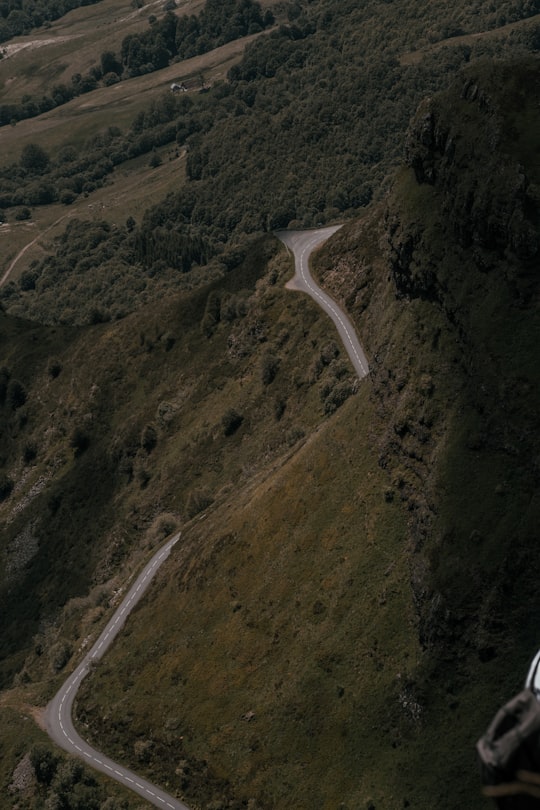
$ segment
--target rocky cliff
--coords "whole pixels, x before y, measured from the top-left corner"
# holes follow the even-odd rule
[[[538,301],[540,112],[537,97],[540,63],[536,61],[479,65],[457,77],[451,91],[423,102],[410,126],[405,149],[405,166],[376,216],[372,214],[343,234],[340,268],[327,256],[321,259],[321,277],[355,310],[372,358],[373,395],[389,426],[379,448],[379,462],[392,471],[394,486],[388,497],[400,497],[408,507],[412,585],[422,645],[444,656],[449,652],[490,660],[511,648],[524,660],[535,651],[539,572],[535,552],[540,514],[538,500],[539,326]]]

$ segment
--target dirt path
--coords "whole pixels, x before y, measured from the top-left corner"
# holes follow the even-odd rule
[[[70,216],[70,214],[65,214],[59,218],[43,231],[41,232],[33,239],[23,247],[11,262],[1,278],[0,279],[0,286],[3,286],[8,279],[13,269],[20,259],[27,251],[31,247],[40,239],[44,236],[63,220]]]

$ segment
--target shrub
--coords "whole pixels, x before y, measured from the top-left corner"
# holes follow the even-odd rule
[[[0,476],[0,502],[8,498],[12,491],[14,486],[13,480],[5,474],[1,473]]]
[[[261,367],[261,377],[264,386],[268,385],[273,382],[277,373],[279,366],[279,359],[270,352],[267,352],[263,355]]]
[[[159,167],[162,163],[162,159],[155,149],[154,149],[151,156],[149,163],[150,168],[155,168]]]
[[[119,82],[120,80],[119,76],[113,72],[109,72],[103,76],[103,82],[104,86],[110,86]]]
[[[14,410],[24,405],[27,399],[27,394],[25,388],[19,381],[12,379],[8,384],[6,398],[8,405]]]
[[[6,402],[7,390],[10,377],[10,373],[9,369],[4,365],[0,370],[0,405],[2,405]]]
[[[174,514],[165,512],[160,514],[155,518],[148,531],[147,534],[150,540],[160,542],[177,530],[179,523],[177,518]]]
[[[196,489],[189,493],[186,504],[186,512],[189,518],[192,518],[203,511],[211,505],[214,499],[212,497],[206,489]]]
[[[339,354],[339,348],[335,341],[330,341],[323,346],[320,353],[320,358],[321,362],[325,365],[329,365]]]
[[[59,672],[65,667],[71,657],[72,651],[70,646],[64,641],[59,641],[51,648],[51,665],[53,672]]]
[[[71,190],[66,188],[60,191],[59,199],[62,204],[66,205],[70,205],[75,201],[77,197],[76,193]]]
[[[36,284],[37,274],[29,270],[25,270],[21,275],[19,281],[19,285],[22,291],[30,291],[35,289]]]
[[[90,443],[90,439],[87,433],[79,427],[76,427],[71,435],[70,446],[75,450],[75,456],[78,457],[86,451]]]
[[[51,379],[56,379],[62,371],[62,365],[59,359],[51,358],[48,364],[47,371]]]
[[[43,745],[34,745],[29,751],[30,760],[34,769],[38,782],[48,785],[50,784],[56,772],[58,762],[58,758],[47,748]]]
[[[280,420],[284,413],[286,408],[286,402],[283,398],[279,397],[275,400],[274,407],[274,414],[276,421]]]
[[[355,392],[354,385],[347,381],[341,382],[330,388],[325,395],[324,409],[326,414],[332,414]]]
[[[30,442],[25,445],[23,452],[23,460],[25,464],[28,464],[36,459],[37,455],[37,446],[34,442]]]
[[[152,425],[147,425],[143,430],[141,438],[141,445],[145,451],[149,454],[155,447],[157,443],[157,433],[155,429]]]
[[[234,408],[229,408],[222,417],[222,425],[225,436],[232,436],[239,428],[243,421],[243,416],[237,412]]]

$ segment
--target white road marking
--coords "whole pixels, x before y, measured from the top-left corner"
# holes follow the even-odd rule
[[[94,661],[105,652],[120,630],[130,610],[139,600],[158,568],[169,555],[169,550],[180,537],[180,532],[147,566],[127,594],[92,647],[68,681],[49,705],[47,710],[49,718],[47,723],[51,737],[65,748],[82,757],[92,766],[107,772],[118,781],[133,789],[138,788],[141,795],[147,796],[149,801],[158,806],[165,805],[173,810],[187,807],[180,802],[174,804],[160,796],[154,786],[140,783],[123,772],[117,763],[110,764],[101,758],[93,748],[83,749],[84,742],[74,731],[71,722],[71,709],[76,692],[82,680],[92,670],[87,662]],[[56,728],[61,730],[55,732],[53,721],[57,723]]]
[[[329,232],[326,238],[319,231],[314,233],[313,238],[303,245],[300,256],[294,247],[290,248],[283,233],[283,240],[287,248],[293,252],[295,263],[295,276],[300,277],[310,295],[318,301],[326,313],[331,315],[335,323],[339,323],[343,332],[340,336],[356,370],[360,372],[360,376],[366,376],[369,372],[366,362],[360,355],[357,348],[357,341],[353,326],[344,319],[346,317],[332,299],[318,287],[309,274],[308,260],[312,251],[332,235],[335,230]]]

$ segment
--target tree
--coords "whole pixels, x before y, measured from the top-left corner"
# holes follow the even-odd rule
[[[34,272],[29,270],[25,270],[21,275],[19,283],[21,290],[26,291],[34,290],[36,285],[37,274]]]
[[[58,764],[58,759],[45,745],[35,744],[30,751],[30,760],[34,768],[38,782],[49,785],[56,772]]]
[[[117,57],[115,53],[111,51],[106,51],[102,53],[100,58],[102,74],[106,77],[106,74],[113,73],[120,76],[122,72],[122,66],[121,62]]]
[[[39,144],[33,143],[29,143],[23,147],[20,160],[21,167],[30,171],[41,172],[45,170],[49,163],[49,157],[47,153]]]

